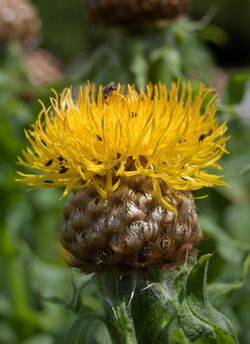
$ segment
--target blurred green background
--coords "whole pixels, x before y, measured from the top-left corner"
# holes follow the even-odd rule
[[[94,286],[90,283],[83,287],[83,292],[79,294],[79,287],[91,278],[69,270],[62,259],[58,241],[62,210],[66,200],[59,200],[61,190],[38,190],[26,192],[27,188],[16,182],[17,157],[26,144],[23,129],[31,124],[36,118],[40,108],[37,98],[47,103],[53,87],[59,92],[66,85],[78,85],[88,80],[106,84],[112,81],[124,83],[133,82],[139,86],[149,81],[162,81],[168,83],[179,78],[192,79],[195,86],[201,81],[211,84],[219,91],[219,115],[221,119],[227,118],[231,137],[228,146],[230,153],[223,160],[225,179],[232,187],[225,189],[202,190],[202,194],[209,194],[209,198],[196,202],[205,239],[199,250],[199,254],[214,252],[209,269],[209,279],[213,304],[230,318],[237,330],[241,344],[250,344],[250,278],[247,269],[242,267],[250,250],[250,34],[248,29],[250,20],[250,0],[193,1],[190,18],[180,18],[164,26],[127,29],[101,29],[90,24],[83,0],[33,0],[42,22],[42,31],[39,39],[28,48],[12,39],[0,42],[0,147],[1,157],[0,180],[1,195],[0,260],[1,277],[0,282],[0,344],[49,344],[62,343],[67,330],[75,320],[75,314],[100,307]],[[36,55],[32,65],[25,65],[25,54],[43,49],[43,53]],[[29,73],[34,69],[40,72],[40,79]],[[47,56],[47,62],[41,62],[42,57]]]

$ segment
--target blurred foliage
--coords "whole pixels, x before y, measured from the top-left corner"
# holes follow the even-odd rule
[[[243,40],[250,42],[249,22],[250,20],[250,0],[241,0],[237,2],[233,0],[203,0],[202,2],[198,0],[193,0],[193,12],[200,18],[205,15],[209,13],[213,22],[218,25],[225,29],[232,35],[239,37]]]
[[[15,182],[17,157],[26,143],[22,128],[29,126],[36,118],[40,108],[37,98],[46,102],[53,87],[60,91],[67,84],[79,84],[87,79],[100,83],[119,82],[134,82],[139,86],[148,81],[163,81],[168,83],[181,77],[210,82],[213,74],[214,59],[202,39],[221,45],[230,36],[230,32],[225,32],[229,20],[235,20],[243,28],[244,22],[236,16],[229,18],[227,10],[220,12],[221,26],[207,26],[187,19],[181,19],[164,27],[127,30],[105,30],[93,28],[87,19],[82,0],[59,0],[53,1],[35,0],[43,22],[43,35],[39,46],[48,49],[64,61],[66,68],[65,79],[59,84],[35,88],[30,82],[22,64],[23,48],[16,43],[2,44],[0,50],[0,145],[1,157],[0,184],[2,200],[0,210],[1,221],[0,234],[0,267],[2,275],[0,282],[0,344],[43,344],[68,343],[65,330],[74,322],[81,322],[81,317],[88,320],[78,331],[88,334],[91,328],[97,329],[92,343],[101,343],[104,337],[108,344],[108,335],[103,328],[102,319],[92,321],[92,314],[103,310],[94,284],[90,276],[82,276],[77,272],[68,269],[60,256],[58,237],[64,201],[59,201],[60,190],[38,190],[27,193],[25,187]],[[249,317],[250,313],[250,279],[246,257],[250,250],[249,224],[250,220],[250,139],[249,135],[250,121],[249,109],[250,103],[249,71],[243,71],[239,65],[239,72],[230,73],[226,89],[220,96],[220,119],[228,118],[230,140],[228,144],[229,154],[223,160],[225,178],[231,188],[204,190],[210,197],[197,203],[205,239],[198,254],[214,253],[211,259],[208,275],[214,304],[230,319],[236,328],[242,344],[250,343]],[[173,334],[173,343],[188,343],[182,332],[175,330]],[[207,12],[204,2],[196,1],[197,13],[204,3],[203,13]],[[224,5],[229,7],[229,3],[225,0]],[[80,318],[76,320],[75,312]]]
[[[199,27],[190,21],[185,19],[181,19],[166,27],[162,28],[157,28],[149,27],[143,30],[141,29],[126,30],[122,29],[111,30],[105,34],[100,30],[97,39],[97,48],[87,51],[85,56],[83,55],[72,68],[72,74],[75,78],[88,79],[106,84],[111,81],[124,83],[127,82],[135,83],[140,87],[149,80],[153,82],[163,81],[169,83],[175,79],[186,77],[209,82],[212,63],[212,58],[201,41],[199,39],[197,33]],[[192,58],[195,55],[197,59]]]
[[[223,40],[223,36],[221,43],[223,45],[223,49],[214,46],[216,51],[219,64],[223,66],[234,66],[239,67],[240,63],[242,65],[249,66],[250,60],[250,53],[249,49],[250,39],[249,23],[250,19],[250,0],[241,0],[237,1],[231,0],[192,0],[192,13],[195,17],[197,19],[203,18],[204,23],[210,23],[212,27],[218,27],[222,30],[227,32],[227,38]]]

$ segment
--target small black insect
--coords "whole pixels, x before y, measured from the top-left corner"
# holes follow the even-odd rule
[[[177,142],[180,144],[187,141],[185,140],[187,139],[181,139]]]
[[[48,161],[45,165],[46,167],[50,166],[53,162],[53,159],[52,159],[48,160]]]
[[[59,172],[61,174],[66,173],[68,170],[68,168],[64,166],[62,166]]]
[[[117,90],[117,87],[113,82],[107,85],[103,88],[103,96],[105,100],[111,95],[113,91]]]
[[[199,142],[203,141],[206,137],[210,136],[212,132],[212,131],[211,129],[208,133],[200,135],[199,140]]]
[[[207,134],[203,134],[199,136],[199,142],[203,141],[205,139],[206,135]]]
[[[96,136],[96,137],[98,141],[102,141],[101,135],[100,137],[97,133]]]
[[[133,117],[134,119],[137,115],[137,113],[135,112],[131,112],[132,119]]]
[[[44,180],[44,183],[53,184],[53,181],[49,180]]]

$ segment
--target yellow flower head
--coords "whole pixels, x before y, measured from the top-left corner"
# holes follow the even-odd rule
[[[195,96],[190,86],[186,87],[178,84],[172,84],[171,90],[167,91],[165,84],[147,85],[146,89],[138,91],[132,86],[111,85],[104,87],[100,86],[97,91],[94,85],[81,87],[75,101],[72,97],[72,89],[66,88],[61,95],[51,99],[51,106],[47,109],[43,106],[36,122],[30,129],[24,132],[31,145],[23,153],[23,159],[19,158],[19,163],[39,173],[30,174],[18,173],[23,177],[20,181],[32,187],[65,187],[64,196],[72,189],[81,189],[93,184],[101,197],[105,198],[119,187],[120,178],[141,175],[150,177],[155,191],[166,208],[173,209],[161,195],[161,183],[166,183],[172,190],[195,190],[206,186],[225,185],[220,176],[211,173],[210,168],[221,169],[216,162],[225,151],[225,143],[228,139],[224,135],[226,128],[226,123],[219,124],[215,116],[216,110],[216,99],[212,94],[212,90],[202,84]]]

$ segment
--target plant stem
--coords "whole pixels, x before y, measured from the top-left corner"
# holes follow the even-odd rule
[[[105,299],[104,304],[105,313],[107,317],[106,321],[112,337],[115,343],[120,344],[136,344],[137,342],[133,321],[131,315],[130,310],[125,301],[122,299],[115,304],[111,304]]]
[[[162,282],[168,279],[168,286],[173,279],[172,273],[164,274],[154,271],[149,274],[137,271],[126,273],[111,272],[96,273],[98,289],[103,301],[107,325],[114,343],[117,344],[133,344],[137,343],[142,344],[147,343],[157,344],[166,343],[167,332],[167,328],[173,319],[174,311],[170,301],[171,296],[167,290],[160,288]],[[150,278],[151,284],[148,284],[148,276]]]
[[[136,344],[137,342],[135,330],[133,320],[131,315],[130,306],[130,299],[131,295],[129,292],[128,283],[130,284],[131,280],[123,280],[117,273],[113,272],[106,272],[104,273],[100,273],[96,275],[98,288],[99,291],[103,300],[104,309],[106,317],[106,322],[110,332],[112,339],[115,344]]]

